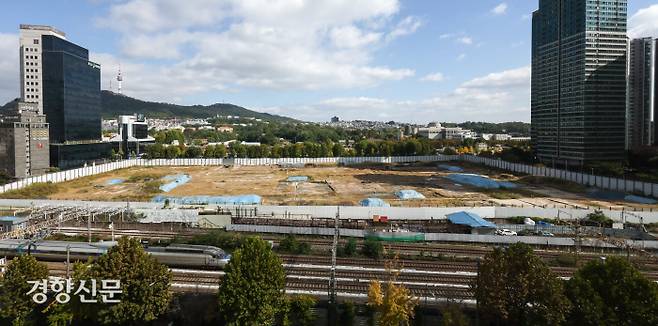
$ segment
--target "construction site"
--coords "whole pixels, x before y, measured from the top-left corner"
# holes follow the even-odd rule
[[[543,177],[520,175],[479,165],[462,162],[455,162],[449,166],[433,163],[375,164],[348,166],[313,165],[291,166],[270,165],[260,166],[241,166],[133,167],[50,185],[46,191],[26,193],[28,189],[1,194],[2,198],[32,198],[66,200],[74,200],[163,202],[168,199],[172,202],[184,197],[196,204],[194,198],[211,198],[211,204],[249,204],[303,206],[335,205],[354,206],[430,207],[506,206],[519,207],[559,207],[652,210],[658,209],[658,205],[654,199],[586,187],[572,182]],[[248,195],[257,198],[246,202],[234,202],[221,196],[232,198]],[[212,202],[213,197],[222,197],[221,202]]]

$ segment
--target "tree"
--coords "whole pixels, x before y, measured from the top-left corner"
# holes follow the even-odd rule
[[[121,301],[115,304],[100,303],[94,304],[73,304],[74,314],[87,320],[106,325],[139,324],[152,321],[166,312],[172,296],[170,291],[171,273],[168,268],[144,251],[139,241],[135,239],[120,238],[117,245],[110,248],[107,253],[101,256],[94,262],[88,265],[76,263],[74,275],[75,281],[95,279],[97,284],[101,284],[101,280],[120,280],[122,294],[116,297]]]
[[[247,238],[241,248],[235,251],[225,269],[225,275],[222,280],[219,292],[219,307],[220,313],[228,325],[260,325],[271,324],[275,316],[281,310],[285,281],[285,275],[281,260],[270,248],[268,243],[258,238]]]
[[[295,295],[286,298],[286,314],[282,323],[285,326],[304,326],[313,325],[315,318],[315,316],[311,310],[317,303],[316,299],[309,295]]]
[[[293,234],[289,234],[280,243],[279,247],[282,251],[294,254],[309,254],[311,250],[310,245],[305,242],[300,242]]]
[[[440,326],[467,326],[470,324],[468,318],[462,311],[458,305],[454,304],[449,304],[441,310],[441,319]]]
[[[567,294],[573,305],[569,315],[569,323],[575,325],[658,325],[658,285],[645,277],[625,259],[620,257],[609,257],[603,261],[599,260],[592,260],[575,273],[573,277],[567,282]]]
[[[541,259],[532,250],[528,245],[516,243],[505,250],[498,248],[486,255],[479,269],[476,281],[473,285],[476,299],[481,313],[492,319],[507,325],[554,325],[563,323],[569,308],[569,303],[564,293],[562,281],[555,276]]]
[[[187,147],[185,151],[185,157],[190,158],[197,158],[202,156],[203,154],[203,150],[200,148],[202,147],[194,146],[189,146],[191,147]]]
[[[362,248],[362,254],[365,256],[375,259],[380,259],[383,257],[384,251],[383,245],[378,241],[373,239],[366,239]]]
[[[48,269],[46,265],[37,261],[33,256],[27,255],[23,255],[13,259],[8,265],[5,273],[2,278],[0,290],[0,319],[3,325],[24,325],[36,322],[39,317],[39,309],[40,305],[34,302],[31,295],[26,295],[34,286],[26,281],[36,281],[48,278]]]
[[[350,238],[343,248],[343,253],[344,255],[349,257],[354,256],[357,252],[357,244],[355,239],[351,238]]]
[[[168,159],[173,159],[179,157],[181,154],[181,150],[179,146],[175,146],[171,145],[164,148],[164,157]]]
[[[397,273],[397,262],[395,259],[391,264],[387,264],[387,269],[389,272],[389,280],[383,285],[377,280],[371,280],[368,291],[368,305],[378,313],[378,325],[385,326],[398,326],[403,324],[407,325],[409,321],[414,315],[414,310],[419,301],[416,298],[412,297],[410,291],[402,285],[396,285]]]

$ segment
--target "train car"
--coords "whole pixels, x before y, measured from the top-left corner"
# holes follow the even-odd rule
[[[0,240],[0,256],[15,257],[29,252],[32,255],[41,260],[50,261],[65,261],[67,256],[67,248],[71,261],[85,261],[91,258],[93,259],[107,252],[107,250],[117,243],[112,241],[91,243],[60,241],[34,241],[16,239]],[[167,247],[146,247],[145,251],[162,263],[171,267],[187,267],[200,268],[223,269],[232,256],[225,253],[222,249],[210,246],[202,246],[173,244]]]

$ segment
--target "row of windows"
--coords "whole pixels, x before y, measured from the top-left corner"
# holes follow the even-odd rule
[[[26,86],[38,86],[39,84],[39,82],[35,82],[27,81],[26,84]]]
[[[25,59],[38,59],[38,56],[36,55],[27,55],[26,54]]]
[[[31,66],[38,66],[38,62],[25,62],[26,65]]]
[[[24,50],[24,51],[29,52],[38,52],[38,48],[34,47],[36,48],[25,47]]]
[[[27,96],[26,94],[26,98],[31,99],[38,99],[39,97],[39,95],[32,95],[28,94]]]
[[[26,68],[26,72],[34,72],[38,73],[39,72],[38,69],[36,69]]]

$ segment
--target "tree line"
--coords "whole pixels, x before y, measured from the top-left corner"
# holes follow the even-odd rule
[[[147,146],[145,150],[145,156],[150,159],[165,158],[169,159],[178,158],[300,158],[335,157],[348,157],[401,156],[432,155],[436,153],[436,145],[427,140],[409,139],[401,141],[386,141],[364,140],[357,142],[351,148],[345,147],[342,143],[326,142],[318,143],[310,142],[270,145],[263,144],[259,145],[245,145],[238,142],[231,143],[228,147],[222,144],[216,145],[199,146],[171,145],[155,144]]]

